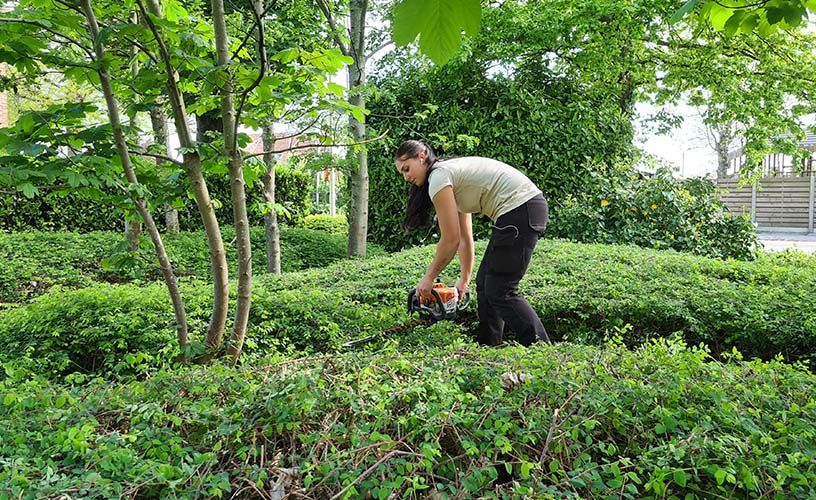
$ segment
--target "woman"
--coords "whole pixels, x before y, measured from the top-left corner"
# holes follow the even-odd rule
[[[433,261],[417,286],[417,294],[423,299],[429,298],[434,281],[458,251],[461,275],[455,285],[461,297],[466,291],[471,277],[474,258],[471,213],[483,213],[494,222],[491,238],[478,271],[476,280],[478,300],[479,331],[477,341],[484,345],[501,345],[505,322],[524,346],[539,340],[549,342],[546,331],[536,313],[518,291],[518,285],[525,273],[538,239],[545,229],[548,217],[548,206],[540,190],[523,174],[505,163],[483,157],[463,157],[439,161],[429,146],[419,141],[410,140],[403,143],[394,155],[396,167],[405,180],[411,184],[405,227],[418,227],[429,224],[431,206],[435,208],[441,234]]]

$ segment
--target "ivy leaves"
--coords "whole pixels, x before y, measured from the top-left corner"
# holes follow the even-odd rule
[[[419,49],[438,65],[444,65],[456,52],[462,44],[462,35],[473,36],[479,32],[481,8],[478,0],[404,0],[394,7],[393,38],[395,43],[400,46],[405,46],[419,36]]]

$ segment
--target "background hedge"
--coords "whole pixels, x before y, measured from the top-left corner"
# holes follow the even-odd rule
[[[150,239],[143,237],[139,252],[131,253],[121,234],[110,232],[75,233],[30,231],[7,234],[0,232],[0,302],[21,302],[43,293],[55,285],[72,288],[87,286],[95,282],[121,283],[136,280],[160,280],[161,276]],[[324,266],[347,256],[347,235],[283,226],[281,230],[282,271],[295,271],[317,266]],[[206,237],[200,232],[184,232],[174,235],[168,234],[163,237],[173,267],[180,276],[207,278],[211,275]],[[267,271],[263,228],[252,228],[250,232],[253,245],[253,269],[257,276]],[[231,274],[237,270],[237,248],[230,243],[234,241],[234,227],[222,227],[222,234],[226,245],[228,264]],[[371,245],[368,253],[375,255],[383,253],[376,245]]]

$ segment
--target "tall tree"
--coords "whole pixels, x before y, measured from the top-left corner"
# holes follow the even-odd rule
[[[118,105],[115,98],[107,63],[105,57],[105,50],[96,17],[90,0],[82,0],[82,9],[86,18],[94,49],[94,55],[93,62],[99,77],[100,85],[106,102],[110,123],[113,133],[117,151],[129,185],[128,189],[135,193],[135,202],[136,208],[147,228],[154,246],[166,284],[170,293],[174,308],[179,344],[184,352],[188,342],[188,329],[184,307],[175,277],[161,238],[144,197],[140,192],[140,185],[131,162],[130,155],[121,123]]]
[[[349,11],[349,23],[348,44],[345,40],[345,35],[338,25],[332,7],[327,0],[317,0],[320,7],[330,27],[337,45],[344,54],[353,61],[346,67],[349,85],[349,104],[364,109],[365,99],[363,91],[366,80],[366,66],[369,55],[366,51],[366,23],[368,11],[368,0],[350,0]],[[367,152],[364,144],[352,148],[348,154],[356,156],[356,168],[350,173],[351,189],[351,204],[348,216],[349,220],[349,228],[348,251],[349,255],[365,255],[367,246],[369,191],[368,162]],[[366,137],[365,118],[362,113],[354,113],[349,118],[349,126],[353,142],[363,143]]]

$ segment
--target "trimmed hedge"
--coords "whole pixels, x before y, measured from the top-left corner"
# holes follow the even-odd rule
[[[602,348],[568,345],[479,349],[461,344],[407,354],[389,350],[372,355],[351,354],[284,361],[274,358],[259,366],[237,370],[214,366],[153,373],[149,379],[116,384],[75,375],[66,378],[67,385],[56,385],[7,365],[0,383],[0,461],[0,490],[20,499],[69,495],[87,498],[193,498],[273,496],[367,498],[612,498],[635,499],[682,498],[814,498],[816,486],[816,377],[802,369],[779,362],[713,362],[705,352],[662,340],[633,353],[615,344]],[[450,324],[437,326],[457,335]]]
[[[306,215],[303,224],[304,228],[323,231],[336,234],[348,233],[348,222],[345,215],[339,215],[333,216],[325,214]]]
[[[82,234],[59,232],[0,233],[0,302],[23,302],[43,293],[56,284],[71,288],[88,286],[96,282],[121,283],[139,279],[160,280],[161,276],[150,239],[143,237],[140,250],[135,254],[129,252],[121,234],[112,232],[97,232]],[[281,227],[281,265],[285,272],[324,266],[347,257],[347,236],[300,228]],[[183,233],[163,236],[169,256],[178,275],[205,278],[211,277],[207,244],[203,233]],[[263,228],[251,228],[251,237],[253,244],[253,269],[256,274],[266,274],[265,242]],[[224,227],[221,232],[225,241],[230,272],[235,274],[237,267],[237,248],[232,244],[235,236],[233,227]],[[382,254],[382,250],[369,244],[370,255]],[[113,266],[104,266],[103,261],[114,261]]]
[[[598,344],[615,335],[621,335],[626,345],[637,346],[656,336],[681,336],[694,345],[704,341],[716,355],[735,346],[748,356],[769,359],[781,353],[788,360],[816,358],[816,313],[811,306],[816,300],[816,258],[796,253],[765,255],[752,262],[728,261],[630,247],[580,244],[541,240],[522,288],[554,339]],[[296,353],[331,352],[345,340],[375,333],[408,320],[404,306],[406,292],[415,285],[433,253],[432,246],[405,251],[397,255],[337,263],[327,268],[274,276],[259,276],[255,283],[247,345],[247,357],[269,352]],[[128,353],[145,351],[153,356],[174,343],[173,315],[163,284],[154,284],[148,287],[100,285],[83,290],[52,292],[28,305],[0,312],[0,359],[18,359],[22,352],[39,359],[38,366],[50,373],[64,373],[76,366],[105,372]],[[203,332],[210,313],[210,285],[190,283],[183,290],[193,334]],[[442,278],[452,284],[456,275],[451,271]],[[413,334],[421,337],[428,330],[418,329]]]

